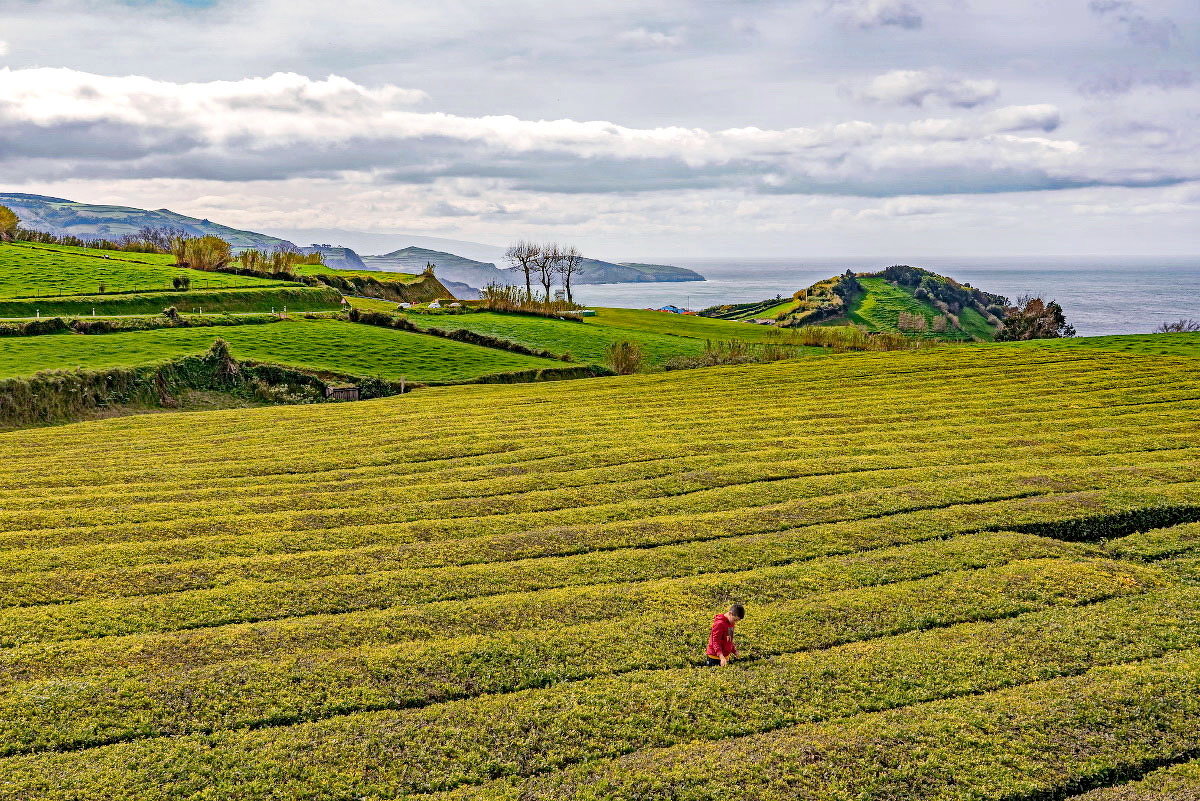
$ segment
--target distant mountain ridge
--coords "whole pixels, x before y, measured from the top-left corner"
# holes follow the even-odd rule
[[[0,193],[0,204],[10,207],[20,218],[23,227],[63,235],[71,235],[86,239],[115,239],[127,234],[136,234],[142,226],[178,228],[194,236],[215,235],[225,240],[238,249],[252,248],[269,250],[280,244],[291,244],[288,240],[247,230],[237,229],[210,221],[176,213],[167,209],[147,210],[131,207],[80,203],[56,197],[19,193]]]
[[[127,234],[136,234],[141,227],[172,227],[195,236],[214,235],[226,240],[237,250],[252,248],[270,250],[279,245],[294,245],[293,240],[227,226],[163,209],[153,211],[123,206],[88,204],[50,196],[21,193],[0,193],[0,204],[11,207],[21,219],[23,227],[87,239],[115,239]],[[434,263],[439,279],[480,289],[492,283],[514,284],[523,282],[523,277],[490,261],[484,261],[442,250],[412,245],[377,256],[362,256],[346,245],[313,243],[300,247],[306,253],[321,252],[326,264],[333,268],[418,273],[429,263]],[[686,268],[646,263],[617,263],[585,258],[574,284],[601,284],[639,282],[704,281],[704,276]],[[451,247],[462,252],[496,254],[491,258],[502,259],[503,250],[495,246],[433,237],[394,235],[369,235],[368,243],[407,238]],[[307,233],[339,233],[334,229],[313,229]]]

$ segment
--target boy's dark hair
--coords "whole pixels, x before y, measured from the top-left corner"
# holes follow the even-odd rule
[[[740,620],[745,618],[745,610],[743,604],[733,604],[730,608],[729,612]]]

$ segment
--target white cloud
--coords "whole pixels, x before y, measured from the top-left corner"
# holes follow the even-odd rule
[[[861,28],[892,26],[908,29],[920,28],[923,23],[923,16],[914,4],[906,0],[830,0],[828,8],[846,21]]]
[[[624,31],[617,36],[618,42],[629,46],[653,49],[667,49],[676,47],[684,43],[683,33],[677,31],[669,33],[664,31],[651,30],[642,27]]]
[[[999,86],[994,80],[976,80],[951,77],[938,71],[924,70],[896,70],[876,76],[858,91],[857,95],[864,100],[902,105],[924,106],[928,100],[937,100],[954,107],[971,108],[994,100],[999,95]]]
[[[109,77],[63,69],[0,70],[0,143],[0,164],[11,178],[102,177],[269,179],[361,173],[383,183],[426,183],[447,178],[492,178],[519,189],[558,193],[619,192],[738,187],[752,191],[876,196],[1014,191],[1110,183],[1139,185],[1169,182],[1195,176],[1196,158],[1167,165],[1122,161],[1112,167],[1072,140],[1046,137],[1060,125],[1058,109],[1046,104],[1006,107],[978,116],[881,124],[859,121],[777,129],[679,127],[636,128],[605,121],[525,120],[509,115],[472,117],[412,109],[426,97],[420,91],[392,86],[369,88],[335,75],[317,81],[293,74],[205,83],[175,83],[140,77]]]

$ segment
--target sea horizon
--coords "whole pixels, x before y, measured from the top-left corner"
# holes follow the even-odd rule
[[[1184,318],[1200,319],[1200,256],[1075,256],[938,257],[897,259],[862,257],[734,258],[677,258],[661,262],[692,269],[705,276],[705,281],[580,285],[575,288],[575,298],[586,305],[657,309],[667,304],[697,310],[720,304],[748,302],[787,295],[843,270],[876,271],[892,264],[908,264],[925,268],[1012,300],[1026,293],[1059,302],[1080,336],[1151,332],[1161,324]]]

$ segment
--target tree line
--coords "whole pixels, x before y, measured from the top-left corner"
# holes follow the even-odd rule
[[[544,303],[550,303],[552,288],[556,280],[560,282],[568,302],[573,304],[572,287],[572,278],[581,271],[585,257],[574,245],[563,247],[553,242],[543,243],[521,240],[507,247],[504,255],[510,270],[523,275],[527,300],[533,298],[533,282],[535,278],[544,290]]]

